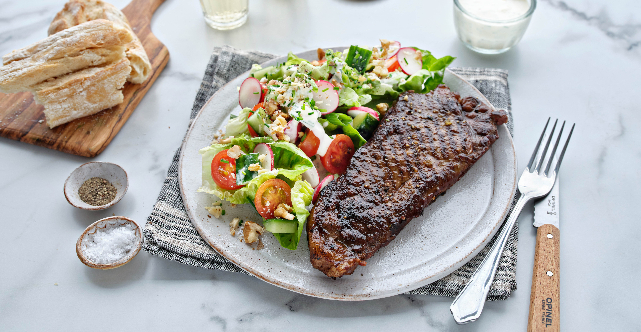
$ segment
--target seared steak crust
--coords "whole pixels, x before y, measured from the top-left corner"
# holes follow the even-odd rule
[[[404,93],[388,112],[371,140],[356,152],[346,172],[322,190],[309,218],[307,226],[311,264],[331,278],[353,273],[357,266],[362,265],[379,249],[394,239],[408,222],[423,213],[425,207],[454,184],[490,147],[498,137],[497,126],[507,121],[506,111],[495,111],[471,96],[463,99],[443,85],[428,94]]]

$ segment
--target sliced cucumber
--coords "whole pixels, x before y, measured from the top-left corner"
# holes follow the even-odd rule
[[[349,50],[347,54],[345,62],[352,67],[362,73],[364,72],[372,56],[372,51],[367,49],[361,48],[355,45],[352,45]]]
[[[250,116],[247,121],[248,123],[257,134],[262,135],[265,133],[266,125],[270,124],[271,122],[267,116],[263,108],[260,108]]]
[[[298,223],[296,220],[274,219],[269,219],[264,221],[263,225],[266,231],[273,233],[295,233],[298,228]]]
[[[375,117],[368,113],[362,113],[355,117],[353,121],[353,126],[361,135],[364,139],[369,140],[378,126],[379,122]]]

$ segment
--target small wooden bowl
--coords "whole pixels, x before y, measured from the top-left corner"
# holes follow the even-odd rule
[[[111,217],[103,218],[88,226],[79,238],[76,245],[76,250],[78,258],[86,265],[92,268],[105,270],[119,267],[126,264],[134,258],[141,249],[143,240],[141,230],[137,223],[132,220],[125,217],[117,216],[113,216]],[[82,242],[87,234],[94,233],[100,228],[104,229],[114,227],[118,227],[128,223],[134,225],[137,240],[134,249],[129,252],[125,257],[115,262],[108,264],[100,264],[92,261],[86,257],[82,247]]]
[[[105,162],[88,162],[75,169],[69,176],[65,182],[64,189],[65,196],[68,202],[75,207],[87,210],[102,210],[111,207],[121,200],[124,196],[128,188],[128,177],[123,168],[116,164]],[[94,177],[98,177],[103,178],[112,183],[117,190],[116,197],[110,202],[104,205],[98,206],[94,206],[86,203],[79,198],[78,190],[85,181]]]

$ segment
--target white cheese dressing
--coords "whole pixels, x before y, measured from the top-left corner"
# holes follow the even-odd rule
[[[530,4],[528,0],[459,0],[459,2],[463,7],[467,11],[474,16],[490,21],[504,21],[511,20],[523,15],[528,11]]]
[[[306,127],[311,130],[320,142],[317,153],[322,157],[325,155],[333,139],[325,133],[325,130],[318,120],[321,115],[320,111],[312,109],[310,105],[305,104],[302,102],[298,102],[289,109],[289,114],[302,123]],[[303,106],[306,108],[303,110]]]

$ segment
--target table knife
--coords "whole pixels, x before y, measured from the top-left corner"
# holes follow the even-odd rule
[[[541,331],[552,332],[560,331],[560,252],[559,209],[559,177],[557,176],[556,182],[548,195],[539,201],[535,203],[534,218],[534,227],[537,227],[536,246],[532,282],[528,327],[527,332],[537,332]]]

